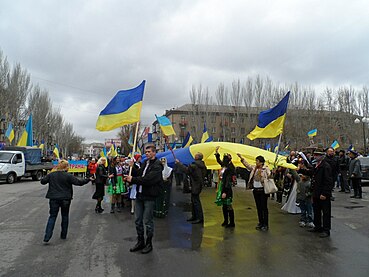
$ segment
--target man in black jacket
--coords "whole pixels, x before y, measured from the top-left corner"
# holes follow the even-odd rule
[[[344,150],[340,150],[339,153],[338,161],[339,165],[339,177],[341,189],[340,192],[343,192],[350,193],[350,188],[348,182],[348,172],[350,160],[349,159],[346,155]]]
[[[313,155],[316,162],[315,167],[311,168],[297,168],[301,173],[312,177],[311,181],[311,185],[313,192],[313,200],[314,222],[315,228],[309,231],[313,232],[317,232],[321,233],[320,237],[324,238],[330,236],[331,222],[331,206],[332,186],[332,177],[331,168],[328,162],[324,157],[325,153],[321,150],[316,150]]]
[[[142,250],[141,253],[146,254],[152,251],[152,240],[154,232],[154,227],[153,214],[155,203],[155,199],[159,194],[161,190],[163,182],[162,174],[163,166],[160,161],[156,157],[156,151],[155,146],[151,145],[146,147],[145,152],[147,160],[145,162],[138,172],[137,177],[125,176],[126,181],[137,185],[137,191],[135,207],[135,221],[138,240],[136,244],[130,251],[131,252]],[[147,238],[145,244],[144,233],[144,223],[146,227],[146,234]]]
[[[50,214],[46,228],[44,239],[44,243],[48,243],[52,236],[57,216],[60,208],[62,217],[61,226],[61,239],[66,239],[68,230],[69,216],[69,210],[71,202],[73,195],[73,190],[72,185],[76,185],[81,186],[88,183],[91,179],[86,179],[82,180],[78,179],[71,174],[67,173],[69,166],[68,161],[64,160],[60,160],[57,166],[56,171],[52,172],[41,179],[41,184],[45,185],[45,184],[49,183],[48,190],[46,196],[49,200],[49,204],[50,208],[49,212]]]
[[[204,185],[204,179],[207,174],[207,170],[204,162],[202,161],[203,157],[203,153],[195,153],[195,161],[187,167],[182,164],[179,160],[176,160],[176,165],[187,174],[188,174],[190,178],[191,188],[191,195],[192,213],[192,217],[187,220],[192,222],[192,224],[203,224],[204,220],[202,207],[200,199],[200,194]]]

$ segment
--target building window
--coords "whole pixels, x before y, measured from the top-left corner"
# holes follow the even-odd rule
[[[245,128],[241,128],[241,134],[245,134]]]
[[[216,123],[216,116],[211,116],[211,123]]]
[[[231,133],[234,134],[235,134],[235,127],[231,127]]]
[[[181,118],[182,121],[185,121],[186,117],[182,115]]]
[[[211,131],[214,135],[216,132],[216,127],[212,127],[211,130]]]
[[[236,118],[235,117],[231,117],[231,121],[230,119],[231,123],[235,123],[236,122]]]

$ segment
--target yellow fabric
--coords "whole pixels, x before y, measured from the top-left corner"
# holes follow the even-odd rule
[[[205,142],[209,137],[207,130],[206,132],[205,132],[202,134],[201,143],[205,143]]]
[[[160,127],[162,131],[165,136],[174,135],[175,135],[175,132],[172,126],[173,125],[168,126],[164,126],[160,125]]]
[[[224,153],[231,154],[233,164],[237,167],[244,167],[237,155],[238,152],[244,157],[249,164],[254,165],[255,163],[255,158],[260,155],[263,156],[266,161],[265,163],[271,170],[276,166],[281,166],[286,168],[295,169],[297,168],[292,164],[286,162],[286,157],[279,155],[278,156],[277,164],[275,165],[276,154],[259,148],[241,144],[226,142],[210,142],[206,143],[191,145],[189,149],[193,157],[196,153],[201,152],[204,157],[204,161],[208,169],[220,169],[220,166],[217,162],[215,156],[215,150],[217,146],[221,146],[218,151],[222,160]]]
[[[283,128],[286,115],[286,113],[275,120],[273,121],[264,128],[259,128],[261,127],[256,126],[254,130],[250,132],[247,136],[250,140],[253,140],[257,138],[273,138],[277,136],[283,132]]]
[[[60,156],[59,155],[59,151],[57,147],[55,147],[53,151],[53,152],[55,155],[58,160]]]
[[[96,125],[96,129],[100,131],[108,131],[130,124],[140,121],[140,116],[142,105],[142,101],[139,102],[131,106],[129,109],[122,113],[106,115],[100,115],[98,118]]]
[[[22,135],[17,144],[17,146],[27,146],[27,141],[28,135],[27,131],[23,131]]]
[[[11,130],[10,134],[8,138],[10,142],[11,143],[15,136],[14,131],[15,130]]]

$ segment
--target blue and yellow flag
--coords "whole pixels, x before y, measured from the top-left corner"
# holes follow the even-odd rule
[[[119,156],[118,155],[118,154],[115,147],[114,143],[113,142],[108,153],[108,156],[115,157]]]
[[[202,137],[201,139],[201,143],[211,142],[213,141],[213,137],[211,135],[210,137],[207,131],[206,122],[204,122],[204,127]]]
[[[175,132],[173,128],[172,124],[169,119],[165,116],[161,116],[159,117],[155,115],[157,119],[164,136],[175,135]]]
[[[142,105],[143,96],[145,85],[145,79],[138,87],[131,89],[118,91],[114,97],[108,104],[101,112],[98,118],[96,125],[96,129],[100,131],[109,131],[119,127],[137,122],[140,120],[140,116]]]
[[[310,130],[307,134],[309,137],[313,137],[317,135],[317,129],[312,129],[314,130]]]
[[[133,130],[131,130],[129,138],[128,143],[130,146],[134,146],[133,137]]]
[[[258,123],[254,130],[250,132],[247,136],[251,141],[257,138],[273,138],[277,136],[283,132],[283,130],[286,114],[288,103],[290,92],[288,92],[284,98],[274,107],[266,111],[262,111],[259,115],[258,119]]]
[[[335,150],[340,147],[340,146],[337,140],[334,140],[331,146],[334,150]]]
[[[190,136],[190,132],[188,132],[182,144],[182,148],[185,148],[190,146],[193,141],[193,139],[191,135]]]
[[[55,146],[53,152],[56,158],[59,159],[60,157],[59,149],[58,144],[55,144]]]
[[[32,115],[30,115],[26,125],[25,131],[22,134],[22,135],[17,144],[17,146],[33,146],[33,134],[32,119]]]
[[[9,122],[7,130],[5,134],[5,136],[9,139],[10,143],[11,143],[14,138],[14,130],[11,122]]]

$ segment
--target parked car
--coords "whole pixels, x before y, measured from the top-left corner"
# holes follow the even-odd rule
[[[362,183],[366,183],[369,184],[369,157],[359,157],[359,159],[361,163],[362,182]]]

